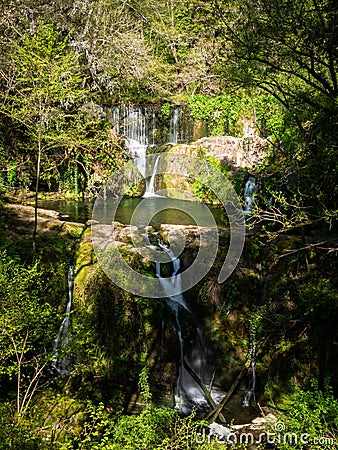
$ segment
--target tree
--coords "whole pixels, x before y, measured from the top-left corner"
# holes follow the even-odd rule
[[[219,75],[214,73],[212,69],[218,53],[220,43],[217,39],[213,14],[210,2],[203,2],[199,0],[180,1],[172,0],[165,2],[157,0],[131,0],[126,4],[136,19],[141,22],[144,32],[150,47],[157,58],[158,63],[162,64],[161,71],[165,71],[167,82],[167,88],[171,95],[180,94],[193,94],[197,92],[212,94],[218,93],[218,83]]]
[[[265,0],[237,2],[218,0],[215,4],[215,14],[218,18],[226,50],[223,55],[223,72],[227,79],[232,78],[235,83],[249,87],[258,87],[278,99],[288,110],[293,121],[297,125],[298,133],[293,129],[289,136],[285,133],[285,139],[278,151],[285,161],[285,172],[279,177],[285,177],[289,174],[293,175],[294,183],[288,186],[314,214],[325,214],[332,217],[338,209],[337,167],[337,81],[338,51],[336,46],[338,29],[338,12],[334,0],[282,0],[273,2]]]
[[[115,1],[111,3],[101,0],[96,0],[87,2],[79,2],[74,5],[74,12],[78,22],[83,23],[82,27],[77,26],[71,37],[71,44],[81,56],[82,71],[87,75],[87,83],[91,90],[97,92],[104,100],[111,97],[115,99],[132,100],[143,95],[142,91],[147,89],[156,93],[162,90],[161,86],[151,82],[152,78],[151,74],[155,69],[154,61],[143,36],[141,23],[132,16],[124,2]]]
[[[36,170],[35,181],[35,217],[33,233],[33,246],[36,240],[38,198],[41,167],[46,172],[55,172],[66,160],[70,160],[76,167],[80,165],[88,179],[86,164],[91,157],[101,152],[101,159],[107,155],[107,146],[110,151],[109,159],[114,160],[114,146],[116,139],[106,121],[98,117],[90,110],[89,92],[82,87],[83,79],[76,54],[67,50],[67,39],[61,39],[53,25],[41,24],[33,36],[28,33],[24,34],[19,41],[15,41],[10,48],[9,63],[6,72],[0,72],[5,86],[2,95],[1,113],[9,118],[14,128],[22,133],[30,150],[27,155],[35,164]],[[107,166],[113,167],[115,162]]]
[[[16,390],[17,404],[16,410],[19,415],[24,415],[37,386],[43,370],[49,360],[45,349],[50,348],[55,330],[55,316],[52,305],[53,300],[51,296],[55,293],[55,281],[60,279],[52,270],[48,273],[43,273],[41,264],[37,262],[30,266],[26,266],[15,260],[2,250],[0,254],[0,324],[2,332],[0,338],[0,377],[6,388],[8,380],[15,379],[17,386]]]
[[[74,55],[65,53],[66,41],[59,41],[57,33],[53,26],[47,25],[41,25],[36,35],[32,37],[28,34],[23,36],[20,43],[16,42],[12,45],[11,64],[12,74],[2,74],[7,82],[8,90],[3,96],[3,104],[0,112],[10,117],[13,122],[22,125],[25,129],[25,133],[35,145],[36,172],[35,195],[35,217],[33,235],[33,241],[35,246],[37,226],[37,212],[41,159],[46,150],[64,144],[65,139],[69,145],[69,117],[72,108],[76,102],[84,97],[85,93],[81,88],[81,77],[74,59]]]
[[[83,81],[88,89],[95,94],[103,102],[126,100],[132,100],[162,94],[166,94],[167,74],[168,66],[164,68],[159,58],[155,57],[144,36],[142,20],[141,16],[131,13],[128,2],[115,0],[108,2],[101,0],[72,1],[68,0],[58,0],[51,2],[47,0],[16,0],[15,4],[10,0],[5,0],[0,6],[0,30],[4,37],[3,41],[0,45],[0,49],[9,41],[17,40],[17,32],[24,33],[28,30],[32,31],[37,29],[41,21],[54,24],[60,35],[68,37],[68,47],[73,49],[78,56],[81,70],[84,75]]]

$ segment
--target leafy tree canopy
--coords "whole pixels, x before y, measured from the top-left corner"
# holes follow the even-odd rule
[[[279,178],[293,175],[294,181],[293,186],[289,186],[304,204],[319,212],[331,211],[333,215],[338,208],[337,173],[337,51],[338,15],[335,2],[331,0],[306,0],[270,2],[266,0],[237,2],[220,0],[215,2],[215,9],[224,42],[223,62],[219,71],[236,84],[250,88],[257,87],[274,96],[289,112],[295,127],[285,134],[285,139],[280,149],[284,160],[284,174],[279,170]]]

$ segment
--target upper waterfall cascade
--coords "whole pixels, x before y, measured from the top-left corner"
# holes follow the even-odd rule
[[[107,109],[107,115],[112,123],[115,132],[126,139],[135,141],[142,145],[150,146],[167,144],[168,143],[174,144],[191,142],[194,138],[194,130],[193,121],[190,111],[182,106],[176,105],[171,105],[168,116],[163,116],[160,108],[155,106],[142,106],[116,105]]]
[[[181,106],[171,106],[169,115],[166,121],[161,116],[159,110],[154,107],[138,107],[123,105],[111,107],[108,115],[113,124],[113,128],[116,133],[125,138],[125,144],[139,171],[146,180],[146,189],[144,193],[145,197],[155,196],[154,185],[156,173],[155,164],[149,174],[146,165],[146,155],[148,147],[165,144],[187,143],[191,141],[193,132],[191,117],[186,115]]]

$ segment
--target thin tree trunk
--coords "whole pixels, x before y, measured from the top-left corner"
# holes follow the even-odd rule
[[[208,390],[203,382],[197,375],[184,358],[183,359],[183,366],[201,388],[208,402],[210,407],[213,408],[213,412],[217,407],[217,406],[212,398],[211,394]],[[226,423],[226,419],[225,418],[221,412],[219,412],[218,416],[222,422]]]
[[[36,252],[36,239],[37,229],[38,214],[37,212],[38,208],[38,204],[39,182],[40,174],[41,152],[41,139],[39,135],[38,142],[38,154],[36,172],[36,177],[35,196],[34,217],[33,239],[33,259],[35,258]]]
[[[222,414],[222,411],[225,406],[229,401],[236,390],[243,377],[248,369],[251,359],[249,358],[235,380],[227,393],[225,397],[217,407],[208,414],[206,418],[210,423],[216,421],[218,417]]]

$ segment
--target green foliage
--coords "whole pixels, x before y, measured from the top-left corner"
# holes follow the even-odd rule
[[[2,101],[0,112],[9,121],[10,125],[21,132],[20,140],[25,141],[24,156],[31,163],[24,170],[35,172],[38,180],[41,168],[41,179],[45,181],[50,189],[74,190],[75,195],[86,190],[92,183],[91,177],[96,170],[96,177],[107,177],[116,166],[115,154],[120,152],[118,140],[111,132],[111,128],[107,121],[101,118],[89,100],[89,91],[83,88],[83,74],[81,74],[78,55],[68,49],[67,39],[61,39],[55,27],[50,24],[41,24],[33,35],[27,32],[18,41],[14,41],[10,49],[9,66],[7,70],[13,73],[12,82],[5,93],[0,93]],[[12,185],[17,183],[17,168],[13,164],[6,168],[7,182]],[[10,146],[16,137],[7,134],[6,146]],[[8,76],[3,72],[3,78]]]
[[[215,97],[197,94],[192,97],[189,103],[193,118],[207,121],[210,133],[212,135],[232,134],[234,135],[241,134],[241,131],[236,128],[237,123],[243,112],[243,98],[230,95],[220,95]]]
[[[217,196],[217,192],[211,191],[208,187],[212,181],[216,181],[212,178],[213,176],[211,172],[207,171],[202,177],[201,176],[202,180],[191,179],[191,188],[195,196],[198,200],[203,201],[207,203],[218,203],[219,201]],[[205,151],[203,148],[198,155],[203,159],[209,164],[217,169],[221,173],[226,176],[228,175],[228,169],[226,165],[221,163],[217,158],[211,155],[205,155]],[[224,186],[220,186],[220,189],[224,189]]]
[[[87,401],[86,408],[85,407],[86,419],[81,428],[80,436],[74,437],[66,437],[66,442],[59,447],[63,450],[70,450],[79,446],[81,449],[100,450],[98,449],[107,450],[115,449],[112,444],[111,436],[113,429],[113,419],[109,413],[106,410],[102,402],[95,406],[91,401]]]
[[[249,242],[246,243],[245,250],[244,249],[246,258],[247,257],[248,261],[253,262],[253,263],[258,261],[261,255],[262,245],[257,237],[252,237]]]
[[[0,364],[0,373],[12,377],[17,375],[18,365],[16,358],[16,352],[18,351],[27,357],[26,364],[34,364],[29,355],[42,353],[45,345],[50,345],[54,329],[54,315],[50,299],[42,294],[48,289],[43,278],[43,271],[38,262],[31,266],[27,267],[9,258],[5,252],[0,252],[0,323],[2,331],[0,342],[1,353]]]
[[[170,115],[170,103],[164,103],[161,108],[161,111],[164,116],[168,118]]]
[[[114,449],[118,450],[131,449],[156,449],[159,445],[166,437],[173,424],[173,420],[175,415],[174,411],[170,409],[160,408],[149,410],[145,409],[139,416],[122,416],[116,425],[114,431]]]
[[[276,99],[287,110],[284,127],[276,114],[271,122],[271,135],[275,143],[282,137],[282,144],[274,146],[275,158],[273,169],[277,180],[283,180],[292,172],[294,182],[288,187],[293,194],[292,203],[294,209],[305,207],[312,217],[324,216],[332,224],[332,217],[338,209],[338,193],[336,180],[337,166],[337,89],[337,59],[335,43],[337,39],[337,11],[333,1],[327,0],[316,2],[305,0],[297,0],[290,8],[290,2],[286,0],[275,2],[268,7],[265,0],[260,0],[254,3],[233,2],[233,8],[229,8],[225,17],[220,3],[215,6],[215,13],[223,23],[221,34],[227,43],[222,68],[225,81],[231,78],[236,86],[247,86],[254,89],[258,87]],[[226,63],[228,58],[235,63],[230,68]],[[271,175],[271,166],[268,171],[268,179]],[[277,130],[283,130],[282,136]],[[326,181],[317,183],[319,179]],[[257,110],[262,111],[260,105]]]
[[[152,396],[150,391],[149,380],[149,370],[147,366],[145,366],[142,370],[139,377],[140,392],[143,400],[145,403],[147,409],[151,408],[150,407]]]
[[[288,112],[274,96],[269,94],[255,94],[247,100],[248,110],[253,112],[258,127],[261,135],[268,138],[272,143],[277,143],[284,137],[286,129],[288,126],[290,121]]]
[[[313,450],[318,449],[330,449],[337,448],[338,412],[338,402],[329,386],[323,391],[319,389],[317,380],[313,379],[311,382],[311,387],[307,390],[296,387],[285,405],[286,413],[280,417],[286,426],[285,433],[293,434],[297,437],[297,441],[289,442],[284,442],[283,438],[278,447],[285,450],[304,449],[304,442],[300,442],[303,434]]]
[[[42,439],[32,428],[32,424],[28,422],[18,421],[14,414],[10,403],[0,403],[0,450],[15,450],[19,449],[26,450],[35,450],[39,448],[43,448],[43,443]]]
[[[196,435],[199,429],[207,423],[200,421],[196,421],[194,413],[185,418],[180,418],[177,412],[170,408],[166,408],[150,407],[149,402],[151,396],[147,379],[147,370],[145,367],[140,374],[141,395],[146,402],[146,406],[139,416],[121,416],[114,428],[114,444],[111,448],[115,450],[133,449],[160,450],[178,449],[182,450],[195,448],[196,444]]]
[[[271,95],[262,94],[258,92],[253,95],[248,95],[243,92],[241,96],[233,94],[225,94],[214,96],[210,96],[198,94],[191,97],[189,104],[193,118],[207,121],[210,134],[215,136],[225,134],[229,134],[235,136],[242,136],[243,120],[252,120],[256,125],[261,135],[268,136],[274,142],[278,142],[281,138],[285,128],[285,111],[277,100]]]
[[[18,423],[26,419],[32,401],[51,358],[52,345],[61,317],[56,312],[61,299],[66,298],[64,287],[64,280],[65,276],[62,264],[57,265],[58,260],[54,251],[53,258],[54,267],[47,262],[43,263],[37,259],[34,264],[21,262],[18,256],[12,248],[11,253],[1,250],[0,255],[0,324],[2,331],[0,338],[0,379],[2,386],[2,399],[10,399],[16,396],[15,413],[8,416],[7,424],[11,421],[24,429],[24,423]]]
[[[234,173],[233,172],[232,180],[232,184],[238,196],[239,195],[243,195],[243,191],[244,181],[246,177],[246,175],[245,171],[241,170],[239,170]]]
[[[240,292],[238,288],[238,284],[235,280],[231,279],[230,279],[225,282],[225,287],[227,302],[227,310],[228,312],[233,309],[235,309],[239,307],[241,303],[241,297]]]
[[[141,397],[146,403],[140,415],[124,415],[120,414],[116,416],[109,414],[102,403],[95,405],[89,400],[86,405],[86,416],[79,435],[75,437],[69,436],[64,444],[59,447],[64,450],[76,448],[88,449],[123,450],[129,449],[160,450],[168,450],[172,449],[187,450],[197,447],[196,440],[196,434],[205,423],[201,421],[196,421],[194,413],[185,418],[180,418],[177,412],[170,408],[154,407],[150,404],[151,396],[148,380],[148,367],[143,367],[139,379],[141,392]],[[198,446],[198,448],[207,448]]]

